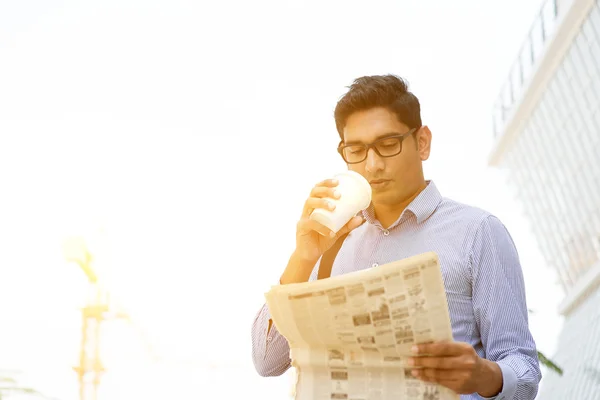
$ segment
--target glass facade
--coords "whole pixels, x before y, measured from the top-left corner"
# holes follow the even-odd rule
[[[560,6],[561,0],[543,0],[541,8],[528,33],[526,39],[518,53],[517,57],[510,69],[506,82],[503,86],[495,103],[493,113],[493,127],[494,135],[500,134],[510,116],[511,111],[522,94],[527,82],[533,71],[535,64],[543,53],[546,45],[547,40],[551,37],[555,27]]]
[[[600,399],[600,288],[597,284],[581,291],[582,284],[593,282],[595,271],[600,270],[600,0],[596,0],[577,32],[545,87],[531,114],[527,116],[511,143],[502,148],[498,159],[501,166],[507,169],[510,183],[522,205],[548,265],[556,270],[567,298],[577,298],[565,312],[565,324],[559,340],[557,353],[551,357],[566,371],[562,377],[550,371],[545,373],[539,398],[552,400],[565,399]],[[580,5],[574,0],[572,7]],[[513,107],[520,107],[516,100]],[[495,136],[504,133],[496,131]]]
[[[566,292],[593,266],[597,263],[600,257],[600,10],[596,4],[572,44],[534,111],[516,140],[503,156],[503,166],[508,167],[511,183],[515,188],[532,222],[532,227],[549,264],[556,268]]]

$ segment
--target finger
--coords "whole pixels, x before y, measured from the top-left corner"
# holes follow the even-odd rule
[[[298,224],[298,232],[301,236],[309,233],[313,231],[317,232],[323,236],[332,238],[336,236],[331,230],[318,222],[310,219],[302,219]]]
[[[305,203],[302,216],[307,219],[315,209],[320,208],[331,211],[335,210],[335,202],[329,199],[321,198],[309,197]]]
[[[462,381],[460,380],[451,380],[439,379],[435,381],[426,381],[428,382],[432,382],[440,385],[452,390],[454,392],[458,394],[461,394]]]
[[[338,185],[339,183],[340,182],[336,179],[326,179],[326,180],[319,182],[316,186],[334,187]]]
[[[461,368],[463,364],[463,359],[460,357],[440,357],[424,356],[422,357],[415,357],[407,359],[410,366],[427,368],[440,369],[454,369]]]
[[[452,390],[453,391],[458,394],[465,394],[473,392],[470,390],[464,391],[464,380],[459,376],[455,376],[448,373],[444,374],[440,374],[433,377],[431,373],[422,370],[414,377],[420,380],[426,382],[438,384]]]
[[[436,356],[457,356],[462,354],[473,349],[471,346],[465,343],[457,342],[442,341],[440,342],[430,343],[414,345],[412,349],[413,354]]]
[[[421,369],[412,369],[412,375],[417,378],[424,381],[433,382],[447,381],[448,382],[455,382],[460,379],[460,375],[456,371],[452,370],[435,369],[427,368]]]
[[[336,236],[339,237],[349,232],[350,232],[360,226],[365,222],[364,218],[360,216],[355,216],[343,227],[338,232]]]
[[[341,196],[339,192],[333,187],[321,186],[316,186],[311,190],[310,197],[313,197],[322,198],[326,197],[334,199],[339,199]]]

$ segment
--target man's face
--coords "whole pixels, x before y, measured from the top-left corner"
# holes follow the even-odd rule
[[[349,169],[359,173],[368,180],[372,188],[372,199],[374,204],[381,204],[392,205],[400,203],[414,195],[419,189],[423,183],[422,161],[428,159],[431,135],[427,127],[423,127],[414,135],[408,135],[403,139],[401,152],[395,156],[383,157],[377,154],[373,148],[369,149],[365,160],[355,164],[348,164]],[[384,108],[374,108],[369,110],[354,113],[348,119],[343,132],[344,144],[357,143],[370,144],[379,139],[387,137],[400,135],[409,132],[410,128],[399,121],[396,115]]]

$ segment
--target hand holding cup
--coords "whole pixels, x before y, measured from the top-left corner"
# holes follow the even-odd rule
[[[309,197],[305,203],[301,218],[297,225],[296,244],[296,254],[303,260],[314,262],[335,243],[338,238],[356,228],[364,222],[362,217],[357,215],[362,210],[368,207],[371,201],[371,189],[369,183],[358,173],[351,171],[346,171],[337,175],[332,179],[328,179],[319,183],[312,189]]]

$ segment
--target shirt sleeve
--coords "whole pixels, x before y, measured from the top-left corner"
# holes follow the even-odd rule
[[[291,366],[291,361],[289,355],[290,351],[289,344],[285,338],[277,330],[271,320],[271,316],[267,305],[265,304],[259,311],[254,320],[251,331],[252,341],[252,355],[255,368],[259,375],[264,376],[279,376],[286,372]],[[316,280],[318,275],[318,268],[320,264],[320,258],[310,276],[309,281]]]
[[[277,330],[274,324],[270,323],[271,317],[266,303],[259,311],[254,321],[252,328],[252,355],[255,368],[259,375],[264,376],[278,376],[283,374],[290,367],[291,363],[289,355],[289,345],[287,341]]]
[[[530,400],[536,397],[541,376],[535,343],[529,329],[526,299],[523,275],[517,251],[510,235],[502,223],[494,216],[488,216],[478,227],[470,254],[473,282],[473,305],[475,318],[485,353],[485,358],[498,364],[502,372],[503,384],[501,392],[497,396],[487,399],[510,400]]]

